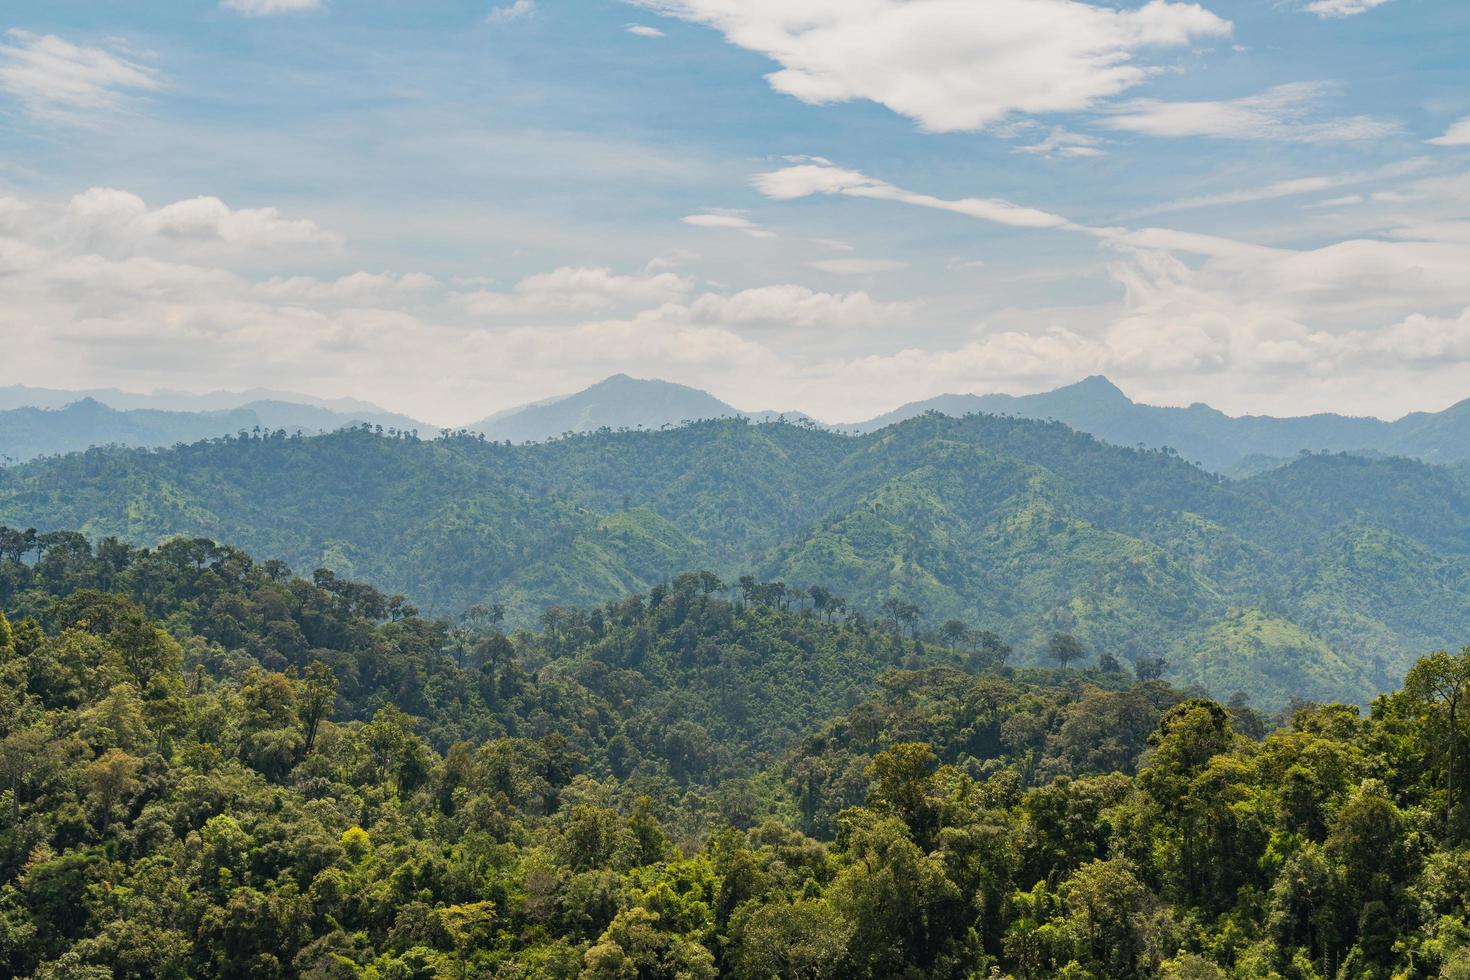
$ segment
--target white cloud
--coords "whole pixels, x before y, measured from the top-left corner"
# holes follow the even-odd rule
[[[802,164],[757,175],[753,182],[759,191],[775,200],[787,200],[820,194],[839,195],[892,201],[950,211],[998,223],[1020,227],[1066,227],[1071,223],[1056,214],[1020,206],[999,198],[969,198],[950,200],[907,191],[859,172],[828,165]]]
[[[233,209],[216,197],[197,197],[150,210],[143,199],[132,193],[111,188],[96,187],[74,196],[69,205],[70,215],[95,231],[134,236],[155,237],[251,247],[340,244],[340,239],[308,219],[287,219],[275,208]]]
[[[261,294],[270,298],[298,302],[337,302],[359,304],[366,302],[378,303],[406,301],[421,297],[438,287],[439,283],[434,277],[420,273],[395,274],[390,272],[374,273],[360,271],[332,279],[324,280],[306,276],[276,277],[261,284],[259,288]]]
[[[1432,144],[1446,146],[1459,146],[1470,145],[1470,117],[1465,117],[1450,125],[1444,134],[1427,141]]]
[[[840,258],[813,261],[808,263],[810,267],[829,273],[839,275],[863,275],[900,270],[907,267],[908,263],[898,260],[863,258]]]
[[[866,326],[890,320],[911,313],[912,304],[875,302],[865,290],[842,294],[815,291],[801,285],[787,284],[747,289],[731,295],[706,293],[696,298],[688,308],[690,317],[700,321],[711,321],[733,325],[766,323],[805,327],[827,326],[842,327]]]
[[[763,228],[751,221],[739,211],[710,209],[703,213],[685,216],[680,219],[683,223],[698,227],[737,230],[751,237],[764,239],[777,237],[776,233]]]
[[[550,272],[525,277],[508,293],[482,291],[466,294],[464,301],[467,310],[474,315],[502,315],[558,313],[574,313],[609,309],[620,306],[650,306],[677,301],[687,296],[693,289],[693,281],[669,271],[637,276],[615,274],[609,268],[579,267],[563,267]]]
[[[1061,127],[1054,127],[1047,136],[1036,143],[1014,147],[1011,152],[1039,155],[1050,158],[1055,157],[1070,158],[1100,156],[1105,152],[1100,148],[1101,140],[1095,137],[1069,131]]]
[[[661,38],[665,36],[664,32],[656,27],[640,24],[630,24],[625,27],[627,33],[643,37],[652,38]]]
[[[1396,163],[1370,171],[1330,175],[1316,175],[1276,181],[1265,185],[1209,195],[1187,198],[1157,206],[1142,212],[1147,214],[1244,203],[1312,193],[1402,176],[1421,170],[1431,162],[1425,158],[1417,158]],[[1357,201],[1340,198],[1322,202],[1319,206],[1334,206],[1362,201],[1359,195]]]
[[[1352,16],[1364,13],[1389,1],[1387,0],[1312,0],[1305,5],[1303,9],[1320,17],[1327,18],[1338,18]]]
[[[1470,307],[1466,307],[1457,317],[1452,319],[1413,314],[1377,335],[1368,335],[1366,346],[1373,354],[1386,355],[1412,363],[1470,362]]]
[[[1310,122],[1313,111],[1337,86],[1321,82],[1297,82],[1276,86],[1260,94],[1231,100],[1170,102],[1156,99],[1137,99],[1112,107],[1111,114],[1099,120],[1099,124],[1112,129],[1159,137],[1201,136],[1205,137],[1309,143],[1348,142],[1377,139],[1398,131],[1395,123],[1367,116],[1353,116]]]
[[[734,45],[766,55],[782,67],[766,77],[774,89],[814,105],[863,99],[876,102],[934,132],[974,131],[1013,115],[1082,111],[1145,80],[1151,70],[1134,59],[1141,50],[1156,47],[1182,47],[1200,39],[1229,36],[1231,24],[1197,4],[1151,0],[1139,8],[1122,10],[1070,0],[628,0],[638,6],[715,28]]]
[[[322,0],[221,0],[220,6],[248,16],[266,16],[281,13],[301,12],[314,10],[322,8]]]
[[[5,35],[9,40],[0,44],[0,87],[19,101],[27,113],[33,117],[72,122],[86,121],[103,111],[119,109],[136,93],[158,90],[162,80],[155,69],[126,59],[99,47],[81,47],[54,35],[39,35],[12,28]]]
[[[510,4],[492,8],[487,18],[491,23],[503,23],[526,19],[534,16],[536,9],[536,0],[515,0]]]
[[[1045,376],[1061,380],[1094,371],[1158,378],[1210,373],[1262,379],[1284,371],[1301,371],[1315,377],[1362,377],[1362,373],[1410,369],[1409,356],[1446,359],[1461,349],[1457,342],[1434,346],[1428,339],[1437,327],[1460,326],[1428,312],[1470,305],[1470,281],[1462,272],[1470,266],[1470,221],[1443,220],[1391,229],[1388,239],[1354,238],[1307,250],[1270,247],[1218,236],[1160,228],[1092,228],[1054,216],[1031,226],[1058,228],[1095,237],[1114,255],[1109,271],[1124,293],[1120,305],[1102,314],[1102,330],[999,331],[962,348],[946,352],[909,351],[877,359],[897,371],[976,376]],[[758,185],[778,200],[816,193],[849,194],[959,212],[984,221],[1005,221],[1019,206],[975,207],[902,189],[841,168],[799,167],[757,177]],[[1418,180],[1400,197],[1445,211],[1444,201],[1470,202],[1470,180],[1459,175]],[[1394,172],[1418,169],[1417,161],[1407,161]]]
[[[672,249],[653,258],[645,266],[645,272],[660,272],[685,266],[699,259],[700,254],[691,250],[683,249]]]

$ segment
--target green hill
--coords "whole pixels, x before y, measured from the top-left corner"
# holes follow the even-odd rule
[[[536,445],[509,446],[466,436],[423,441],[356,430],[309,438],[277,435],[211,441],[160,452],[100,450],[0,471],[0,523],[44,530],[69,527],[149,545],[177,534],[212,537],[306,570],[321,566],[401,592],[431,611],[453,614],[477,601],[499,601],[515,622],[528,622],[545,606],[590,603],[650,588],[681,568],[708,567],[729,582],[744,574],[784,582],[794,591],[821,584],[872,615],[888,599],[916,604],[929,631],[952,618],[1008,638],[1021,662],[1040,662],[1054,632],[1072,634],[1089,654],[1169,658],[1174,676],[1228,695],[1236,686],[1272,705],[1297,697],[1367,700],[1424,650],[1470,635],[1470,494],[1449,470],[1400,459],[1315,455],[1234,484],[1167,453],[1117,448],[1057,424],[998,417],[925,415],[865,436],[847,437],[806,425],[712,421],[661,431],[592,433]],[[1216,670],[1220,650],[1249,651],[1248,668]],[[1257,610],[1269,628],[1243,630],[1240,610]]]

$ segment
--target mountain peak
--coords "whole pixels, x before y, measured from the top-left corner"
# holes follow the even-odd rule
[[[1106,377],[1102,375],[1091,375],[1071,385],[1058,389],[1058,391],[1070,391],[1087,394],[1096,397],[1114,400],[1131,401],[1125,393]]]

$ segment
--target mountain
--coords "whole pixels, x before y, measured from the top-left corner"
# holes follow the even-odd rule
[[[0,464],[107,445],[154,448],[218,437],[258,428],[322,433],[366,422],[412,430],[421,427],[411,419],[382,412],[350,414],[319,406],[272,400],[254,400],[231,408],[203,410],[117,409],[89,396],[54,407],[23,407],[0,410]],[[45,394],[37,400],[49,401]]]
[[[773,411],[743,412],[701,390],[661,380],[636,379],[619,373],[576,393],[498,412],[464,428],[496,441],[518,443],[549,440],[569,433],[582,433],[603,429],[654,429],[698,420],[743,417],[759,422],[773,420],[782,414]],[[787,413],[783,416],[791,422],[808,418],[802,413]]]
[[[367,421],[383,420],[385,426],[430,428],[401,415],[397,415],[369,402],[351,398],[330,399],[302,393],[260,388],[237,391],[216,391],[200,394],[162,389],[146,394],[124,391],[114,388],[77,390],[44,388],[21,385],[0,386],[0,411],[21,407],[60,408],[87,397],[117,410],[147,409],[178,412],[207,412],[234,409],[263,401],[313,407]]]
[[[1470,399],[1438,413],[1416,413],[1395,421],[1327,414],[1299,417],[1231,416],[1198,402],[1185,408],[1152,406],[1134,402],[1106,378],[1094,376],[1069,386],[1033,395],[946,395],[906,405],[863,423],[839,427],[848,432],[869,432],[930,411],[957,417],[969,413],[990,413],[1038,419],[1053,419],[1117,445],[1169,448],[1212,471],[1246,475],[1306,452],[1374,451],[1448,464],[1470,460]]]
[[[1004,636],[1023,663],[1043,660],[1053,633],[1072,633],[1090,653],[1169,660],[1172,678],[1226,695],[1239,688],[1272,705],[1293,697],[1364,700],[1389,686],[1415,656],[1470,636],[1470,497],[1461,478],[1447,469],[1403,459],[1312,455],[1247,480],[1229,482],[1166,453],[1120,448],[1056,424],[986,415],[960,418],[926,415],[855,438],[801,425],[715,420],[662,431],[601,432],[532,445],[507,445],[469,436],[424,441],[355,430],[308,438],[280,435],[214,441],[158,452],[99,450],[0,470],[0,524],[44,529],[69,528],[150,544],[176,534],[211,537],[307,569],[325,567],[405,594],[430,610],[452,614],[482,599],[503,602],[513,622],[530,623],[546,606],[591,603],[652,588],[679,569],[708,568],[729,582],[747,573],[798,588],[822,584],[873,616],[888,598],[916,604],[930,628],[952,617]]]

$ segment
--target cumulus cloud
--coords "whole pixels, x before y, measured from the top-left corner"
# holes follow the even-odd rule
[[[1450,125],[1444,134],[1428,141],[1432,144],[1446,146],[1459,146],[1470,145],[1470,117],[1465,117]]]
[[[323,6],[322,0],[221,0],[220,6],[248,16],[266,16],[274,14],[308,11],[319,9]]]
[[[73,197],[69,206],[71,216],[93,229],[112,233],[218,243],[247,247],[334,245],[341,243],[338,236],[322,229],[310,219],[287,219],[275,208],[233,209],[217,197],[203,196],[177,202],[151,210],[140,196],[113,188],[94,187]]]
[[[1127,376],[1169,376],[1238,371],[1258,378],[1289,370],[1321,374],[1407,366],[1410,356],[1458,358],[1459,343],[1430,344],[1436,327],[1458,337],[1459,321],[1428,312],[1470,305],[1470,284],[1461,271],[1470,265],[1470,223],[1447,218],[1390,229],[1387,238],[1354,238],[1310,249],[1289,249],[1166,228],[1087,227],[1041,211],[1049,219],[1026,224],[1090,235],[1112,255],[1108,270],[1122,290],[1122,300],[1093,330],[997,331],[954,351],[882,355],[894,369],[931,372],[1001,370],[1019,377],[1042,371],[1059,380],[1079,372],[1108,371]],[[757,177],[757,185],[779,200],[824,193],[860,196],[952,211],[988,222],[1018,223],[1007,219],[1030,210],[1011,203],[979,207],[909,191],[842,168],[803,166]],[[1470,201],[1470,179],[1452,175],[1418,180],[1401,196],[1422,201]],[[1325,186],[1317,181],[1270,187],[1271,194],[1297,193]],[[1391,170],[1407,174],[1423,164],[1407,160]]]
[[[1326,82],[1296,82],[1277,86],[1259,94],[1230,100],[1210,101],[1167,101],[1155,99],[1136,99],[1116,105],[1098,123],[1111,129],[1159,137],[1204,137],[1310,143],[1351,142],[1383,138],[1399,130],[1394,122],[1361,115],[1314,121],[1310,117],[1336,86]]]
[[[868,99],[916,121],[922,129],[933,132],[977,130],[1013,115],[1085,110],[1144,81],[1151,70],[1136,57],[1146,49],[1185,46],[1199,40],[1230,35],[1231,24],[1197,4],[1153,0],[1133,10],[1067,0],[805,0],[628,0],[638,6],[715,28],[732,44],[765,55],[782,67],[766,77],[774,89],[813,105]]]
[[[33,117],[70,122],[87,122],[103,111],[120,109],[135,95],[159,89],[163,81],[156,70],[99,47],[81,47],[54,35],[40,35],[12,28],[0,44],[0,88],[19,101],[26,112]]]
[[[421,297],[440,286],[434,277],[420,273],[397,274],[390,272],[371,273],[360,270],[331,280],[305,276],[274,277],[261,284],[258,291],[263,295],[275,299],[303,302],[377,303],[406,301]]]

